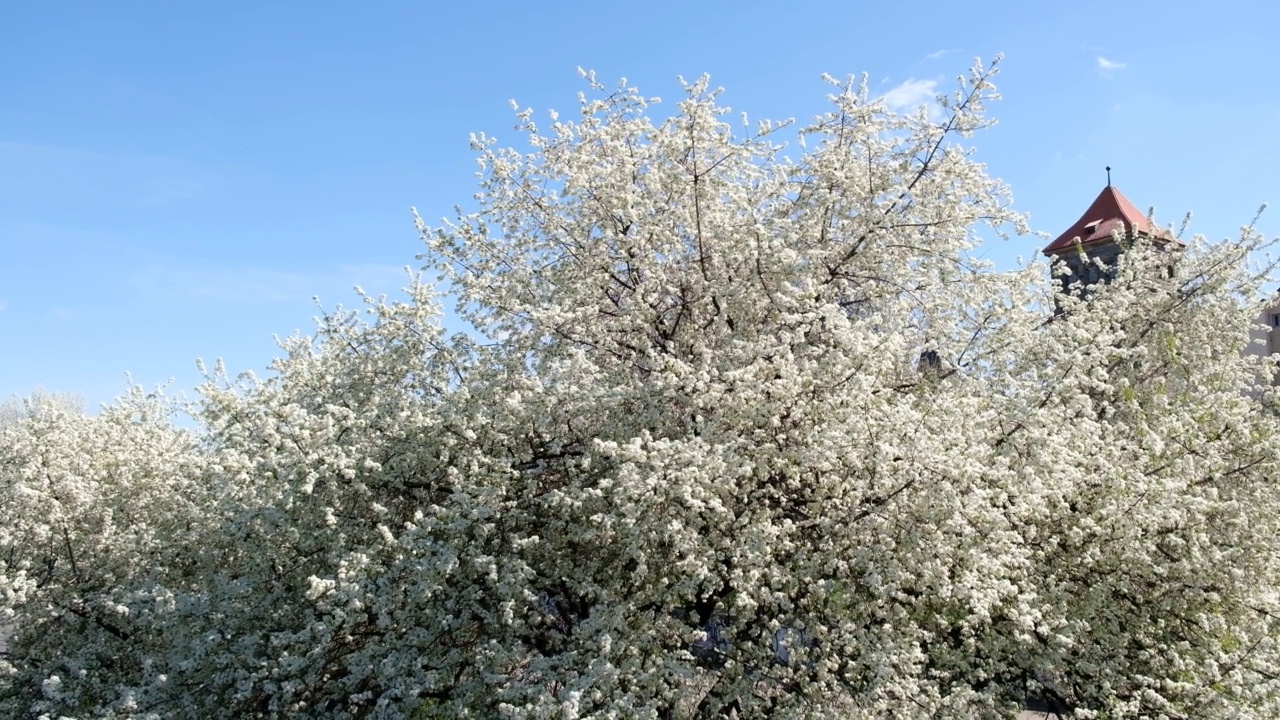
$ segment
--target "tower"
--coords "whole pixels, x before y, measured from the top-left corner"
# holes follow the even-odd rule
[[[1043,249],[1044,254],[1053,259],[1060,259],[1071,272],[1061,276],[1061,287],[1064,292],[1078,292],[1098,283],[1110,282],[1121,253],[1139,237],[1148,239],[1160,250],[1175,252],[1184,246],[1167,230],[1156,226],[1110,183],[1110,168],[1108,167],[1108,184],[1074,224]],[[1172,257],[1167,267],[1172,272]]]

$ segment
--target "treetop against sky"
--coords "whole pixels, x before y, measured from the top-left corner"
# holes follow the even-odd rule
[[[1237,2],[1158,9],[1105,2],[919,6],[822,2],[799,9],[767,3],[649,3],[640,8],[578,2],[553,10],[522,3],[457,4],[365,3],[357,10],[331,3],[225,3],[208,12],[149,1],[116,6],[69,2],[15,5],[0,16],[0,58],[9,69],[0,82],[0,317],[0,397],[44,389],[83,394],[91,408],[123,391],[125,371],[149,387],[173,377],[176,391],[189,391],[199,380],[194,360],[224,358],[231,371],[263,370],[278,351],[272,338],[310,330],[317,308],[357,302],[351,287],[395,295],[406,282],[403,270],[420,251],[409,207],[431,224],[471,201],[475,158],[466,140],[475,131],[518,145],[508,99],[546,119],[549,109],[571,110],[582,87],[574,68],[592,68],[606,84],[624,75],[647,95],[678,98],[678,78],[710,74],[725,104],[756,119],[810,118],[822,110],[822,74],[869,73],[870,89],[890,106],[908,110],[947,90],[972,57],[1007,56],[998,80],[1004,98],[990,110],[1001,123],[976,137],[977,158],[1013,188],[1017,209],[1030,214],[1031,228],[1052,235],[1067,227],[1104,182],[1103,166],[1114,166],[1116,184],[1144,210],[1154,204],[1163,223],[1195,210],[1192,231],[1228,236],[1270,196],[1280,114],[1280,50],[1267,34],[1280,20],[1268,4]],[[994,244],[985,252],[1001,267],[1035,256],[1044,238],[1029,235]],[[1265,214],[1258,227],[1274,235],[1277,221]],[[661,104],[651,112],[661,118],[675,109]]]
[[[561,120],[517,111],[518,150],[478,133],[471,141],[481,173],[471,206],[436,224],[420,223],[428,268],[445,280],[484,342],[441,326],[435,291],[411,281],[401,302],[371,299],[358,311],[325,313],[314,336],[286,338],[267,378],[230,378],[215,367],[188,429],[170,424],[171,405],[139,388],[90,417],[56,394],[5,413],[0,428],[0,619],[14,631],[0,660],[0,716],[82,717],[935,718],[1012,717],[1033,698],[1076,717],[1270,719],[1280,714],[1280,445],[1272,362],[1240,351],[1257,315],[1249,299],[1273,281],[1247,263],[1277,243],[1247,228],[1220,243],[1190,241],[1173,275],[1160,245],[1136,238],[1088,294],[1056,293],[1041,264],[990,273],[980,239],[1026,226],[1006,185],[969,151],[970,137],[990,127],[996,64],[975,62],[931,112],[895,113],[865,81],[827,79],[824,111],[795,125],[739,124],[706,78],[682,83],[667,116],[652,117],[650,96],[594,81]]]

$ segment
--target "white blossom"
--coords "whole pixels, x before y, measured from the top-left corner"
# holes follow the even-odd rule
[[[435,290],[411,276],[404,303],[367,298],[362,308],[326,313],[313,336],[285,338],[271,376],[229,378],[219,363],[203,389],[194,432],[175,429],[170,402],[137,390],[93,418],[56,403],[39,404],[0,427],[0,619],[15,635],[0,663],[0,715],[19,717],[967,717],[1012,716],[1030,692],[1085,717],[1275,717],[1280,711],[1277,432],[1268,361],[1244,354],[1262,277],[1246,261],[1266,244],[1249,226],[1237,241],[1192,244],[1170,279],[1158,254],[1140,244],[1125,254],[1115,281],[1086,297],[1056,297],[1045,265],[998,273],[981,262],[983,238],[1027,229],[1003,184],[987,176],[965,140],[988,125],[994,66],[978,66],[931,113],[896,114],[868,93],[866,80],[832,81],[829,110],[806,124],[736,122],[706,77],[686,85],[668,120],[651,120],[660,103],[625,85],[609,90],[588,73],[579,111],[535,128],[532,111],[514,105],[527,148],[505,149],[491,136],[472,135],[482,174],[476,209],[433,229],[420,221],[426,260],[477,336],[443,332]]]

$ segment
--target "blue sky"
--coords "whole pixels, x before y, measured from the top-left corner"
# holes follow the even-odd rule
[[[393,294],[419,250],[409,207],[433,223],[475,192],[474,161],[466,139],[475,130],[517,143],[508,100],[541,110],[574,108],[580,65],[610,82],[623,75],[647,94],[675,98],[678,78],[710,73],[729,106],[757,117],[808,119],[823,108],[822,74],[869,73],[874,87],[889,97],[917,103],[932,88],[947,89],[974,57],[1005,53],[996,128],[975,139],[980,160],[1012,186],[1017,205],[1039,230],[1055,234],[1071,224],[1105,183],[1103,165],[1113,165],[1115,184],[1137,205],[1172,223],[1193,210],[1193,229],[1214,238],[1233,234],[1265,200],[1280,201],[1276,171],[1280,130],[1280,10],[1261,2],[1169,3],[698,2],[424,3],[225,2],[214,4],[130,1],[112,3],[45,1],[0,8],[0,281],[0,398],[42,389],[81,394],[92,408],[125,390],[124,372],[148,387],[173,378],[173,391],[190,391],[199,381],[194,360],[223,358],[231,371],[263,371],[276,352],[272,337],[311,329],[317,294],[325,306],[354,303],[351,285]],[[992,250],[999,261],[1035,254],[1044,240],[1028,236]],[[1259,223],[1268,236],[1280,233],[1279,206]]]

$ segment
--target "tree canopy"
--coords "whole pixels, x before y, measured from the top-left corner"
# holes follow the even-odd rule
[[[15,717],[1011,717],[1029,696],[1081,717],[1274,717],[1280,713],[1280,492],[1268,361],[1245,353],[1263,279],[1247,262],[1266,242],[1247,226],[1236,240],[1190,245],[1172,278],[1141,242],[1124,254],[1111,282],[1084,296],[1058,296],[1044,264],[999,272],[981,261],[983,240],[1028,230],[1005,187],[974,159],[970,136],[988,126],[995,65],[978,65],[933,107],[896,115],[856,80],[832,81],[828,110],[806,125],[735,122],[706,78],[687,84],[669,119],[653,120],[656,101],[627,86],[588,85],[574,119],[516,111],[528,148],[506,149],[484,134],[472,139],[482,167],[474,209],[437,228],[420,222],[426,261],[443,293],[413,276],[404,301],[367,298],[364,308],[327,313],[313,336],[286,340],[268,378],[209,373],[192,431],[174,426],[166,400],[137,390],[94,417],[39,401],[0,428],[0,620],[15,633],[0,661],[0,714]],[[453,300],[475,333],[445,333],[438,303]]]

